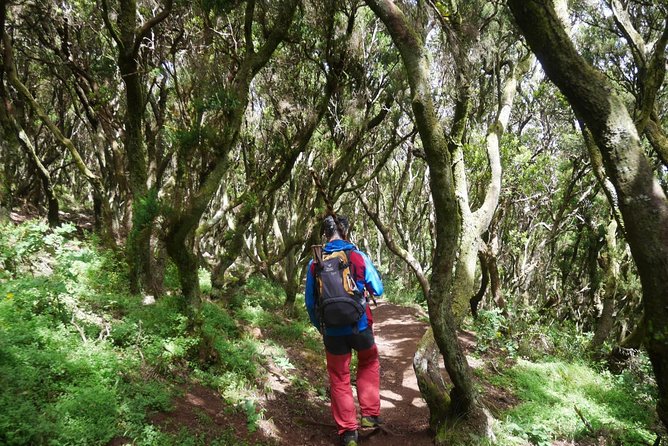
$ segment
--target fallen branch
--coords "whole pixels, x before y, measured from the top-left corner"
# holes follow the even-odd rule
[[[73,315],[71,322],[72,325],[76,328],[80,335],[84,343],[88,343],[88,340],[83,329],[75,322],[74,316]]]
[[[359,432],[360,437],[369,437],[379,432],[383,432],[383,433],[391,436],[402,437],[403,435],[398,434],[384,426],[385,425],[381,425],[373,428],[364,429],[360,429]],[[297,417],[299,418],[295,418],[295,422],[303,424],[307,424],[319,426],[323,426],[328,427],[337,428],[336,424],[328,422],[318,421],[301,417]]]
[[[585,426],[592,435],[596,434],[592,426],[589,422],[584,416],[580,409],[576,406],[574,406],[574,408],[576,412],[585,425]]]

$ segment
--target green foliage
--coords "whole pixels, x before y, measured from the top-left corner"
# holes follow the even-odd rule
[[[160,203],[158,197],[158,192],[156,188],[151,188],[145,196],[141,196],[135,203],[133,211],[134,213],[133,218],[134,226],[136,226],[143,229],[147,225],[151,223],[160,210]]]
[[[154,411],[169,411],[172,392],[168,380],[188,373],[220,390],[222,396],[247,416],[249,430],[255,430],[264,412],[257,404],[254,388],[260,381],[264,347],[261,341],[247,337],[227,310],[216,304],[205,302],[195,322],[182,313],[181,296],[167,296],[146,307],[137,297],[126,294],[124,264],[116,254],[99,251],[93,243],[76,241],[71,225],[51,231],[45,223],[34,222],[19,226],[9,226],[2,232],[3,250],[13,261],[12,279],[0,284],[0,387],[0,444],[104,444],[116,436],[130,436],[138,444],[201,444],[180,435],[173,437],[148,424],[147,415]],[[245,292],[248,298],[239,311],[259,323],[267,322],[284,338],[297,337],[298,331],[304,329],[305,313],[295,329],[275,318],[274,310],[283,300],[278,287],[256,277]],[[226,436],[209,444],[242,444]],[[283,352],[274,359],[285,366],[290,361]],[[40,273],[28,274],[37,263],[40,258]],[[202,282],[210,281],[207,275],[200,273]],[[151,380],[145,380],[146,372],[155,377]]]
[[[162,432],[153,425],[146,425],[138,438],[133,442],[138,446],[250,446],[251,444],[237,438],[233,429],[231,428],[214,438],[209,438],[197,434],[197,433],[185,428],[182,429],[174,435],[172,435]]]
[[[247,418],[247,425],[249,432],[254,432],[257,430],[258,424],[262,417],[264,410],[259,410],[257,409],[254,401],[250,399],[244,401],[243,408]]]
[[[103,444],[123,432],[139,431],[146,419],[146,410],[168,407],[169,393],[165,386],[145,383],[136,373],[139,358],[136,354],[117,351],[110,339],[99,336],[106,321],[112,318],[106,312],[114,309],[109,294],[97,294],[103,290],[110,294],[122,274],[112,270],[109,265],[118,265],[113,255],[101,254],[90,244],[73,239],[74,228],[68,225],[52,230],[40,222],[30,222],[21,226],[4,228],[2,240],[13,240],[11,244],[2,246],[21,254],[13,258],[17,277],[0,284],[0,385],[0,444]],[[109,274],[100,274],[100,267],[104,267]]]
[[[592,334],[579,331],[573,324],[567,321],[560,323],[556,321],[544,319],[532,309],[527,309],[523,312],[512,314],[507,319],[498,308],[490,310],[480,310],[478,318],[470,323],[471,329],[476,332],[478,339],[477,350],[482,353],[492,347],[500,350],[512,358],[519,357],[532,360],[539,360],[554,356],[565,359],[578,360],[588,357],[588,348]]]
[[[20,273],[32,273],[37,259],[35,255],[41,249],[45,246],[45,242],[44,237],[49,228],[46,222],[41,220],[18,226],[11,223],[4,223],[0,224],[0,267],[0,279],[4,280],[16,277]]]
[[[517,351],[517,343],[511,338],[503,334],[508,334],[508,322],[499,309],[497,308],[490,310],[480,310],[478,313],[478,318],[473,321],[473,329],[476,333],[478,341],[476,345],[477,351],[481,353],[486,351],[491,347],[497,348],[510,357],[514,357]]]
[[[639,391],[634,378],[626,374],[618,376],[600,372],[583,363],[572,363],[559,360],[534,363],[521,360],[505,374],[494,379],[496,385],[512,389],[521,403],[503,414],[498,430],[501,443],[509,445],[520,444],[549,445],[553,439],[580,439],[591,434],[576,412],[576,406],[592,426],[597,436],[604,436],[614,444],[644,444],[651,441],[654,437],[647,427],[655,423],[652,396]]]
[[[422,305],[426,304],[426,300],[420,288],[418,287],[412,287],[403,280],[399,278],[393,278],[384,280],[384,287],[385,291],[383,297],[386,301],[399,305],[408,305],[417,303]]]

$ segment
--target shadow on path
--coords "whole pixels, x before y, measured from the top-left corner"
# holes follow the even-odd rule
[[[152,421],[166,431],[176,433],[185,427],[195,434],[201,444],[239,444],[236,439],[241,439],[250,445],[330,446],[340,444],[330,410],[324,352],[320,355],[301,347],[298,339],[294,345],[284,346],[291,363],[296,365],[296,369],[284,370],[274,364],[268,364],[269,379],[265,399],[257,403],[262,408],[263,416],[255,433],[248,430],[246,415],[225,405],[217,391],[198,385],[188,385],[183,390],[183,395],[174,401],[174,411],[152,415]],[[413,354],[428,325],[419,321],[417,310],[385,303],[372,308],[374,315],[374,331],[379,349],[381,372],[381,416],[391,434],[384,432],[360,439],[360,445],[405,446],[428,446],[433,444],[428,428],[428,409],[420,395],[412,366]],[[117,438],[108,444],[115,446],[125,444],[125,438]]]

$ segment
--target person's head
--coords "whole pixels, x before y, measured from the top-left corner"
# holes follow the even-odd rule
[[[329,241],[339,239],[347,240],[349,228],[349,219],[345,216],[336,216],[329,215],[323,220],[321,234]]]

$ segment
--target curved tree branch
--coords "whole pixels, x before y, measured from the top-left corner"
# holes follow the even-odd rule
[[[156,15],[143,24],[143,25],[136,30],[136,38],[133,47],[133,55],[137,55],[142,42],[144,38],[146,38],[153,28],[166,19],[169,15],[171,11],[173,4],[173,0],[166,0],[164,8]]]

